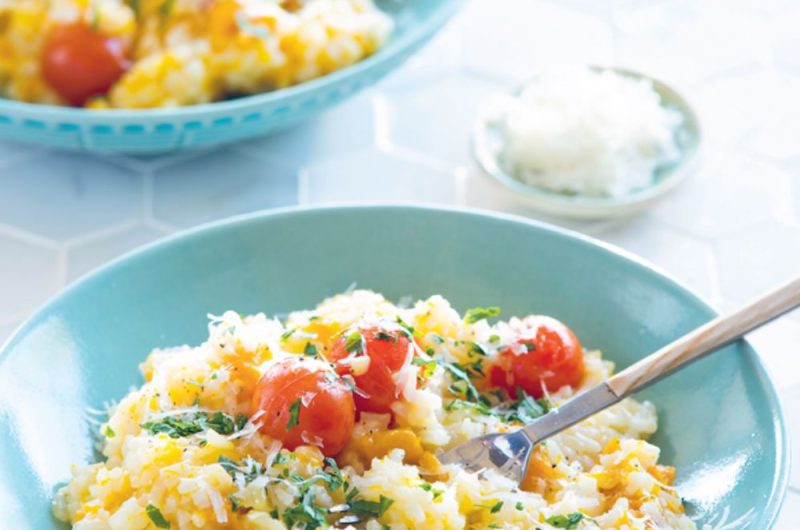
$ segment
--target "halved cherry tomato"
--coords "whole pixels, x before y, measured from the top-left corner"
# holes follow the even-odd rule
[[[342,450],[351,437],[355,421],[355,407],[351,390],[344,383],[325,363],[311,359],[290,359],[277,362],[268,368],[259,381],[252,399],[252,414],[264,411],[257,421],[262,422],[261,432],[280,442],[290,450],[302,445],[317,445],[326,456],[334,456]]]
[[[72,105],[80,106],[92,97],[105,94],[122,75],[129,65],[124,52],[124,46],[121,40],[104,36],[81,21],[53,27],[46,36],[40,60],[41,71],[46,82],[64,99]]]
[[[343,334],[333,345],[328,355],[329,360],[336,364],[336,371],[343,375],[352,375],[356,385],[355,402],[357,410],[378,413],[390,413],[392,404],[400,398],[404,382],[397,379],[398,374],[413,356],[412,340],[402,327],[387,324],[357,327]],[[362,374],[356,367],[364,358],[368,359],[368,366]]]
[[[492,386],[503,388],[513,397],[517,397],[516,388],[520,387],[529,395],[540,399],[544,394],[543,385],[549,391],[555,391],[564,386],[577,386],[582,380],[584,371],[583,352],[580,342],[571,330],[558,320],[544,316],[529,316],[522,321],[525,327],[517,341],[500,352],[497,362],[490,367],[489,375]]]

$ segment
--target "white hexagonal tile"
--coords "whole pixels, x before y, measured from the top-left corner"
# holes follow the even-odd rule
[[[798,157],[794,160],[794,164],[789,169],[793,175],[792,182],[791,199],[793,204],[794,220],[796,224],[800,224],[800,157]]]
[[[457,72],[460,68],[462,63],[462,37],[464,14],[460,13],[435,35],[433,39],[414,55],[403,65],[392,72],[376,86],[379,91],[417,86],[434,77]]]
[[[800,105],[796,96],[800,91],[800,78],[787,76],[782,74],[772,73],[762,79],[762,87],[759,91],[759,96],[768,102],[768,107],[761,116],[761,125],[752,135],[747,138],[745,145],[748,149],[766,158],[776,160],[784,160],[800,156],[800,148],[797,141],[800,136]]]
[[[256,157],[227,149],[206,153],[156,171],[152,182],[152,214],[156,219],[176,226],[187,227],[231,216],[269,208],[293,205],[297,203],[297,172],[283,163],[267,157]]]
[[[32,157],[42,153],[42,149],[33,145],[5,140],[0,141],[0,167],[4,167],[19,160]]]
[[[14,237],[0,234],[0,268],[0,323],[8,323],[17,321],[39,306],[59,289],[58,256],[56,251],[22,241]]]
[[[507,88],[501,84],[467,74],[457,74],[437,77],[424,85],[411,88],[385,91],[385,97],[387,101],[389,136],[392,143],[441,159],[463,164],[470,160],[470,133],[480,106],[491,96]]]
[[[237,146],[237,150],[258,156],[265,155],[294,163],[308,163],[363,150],[375,144],[375,115],[374,106],[375,92],[367,91],[352,98],[304,123],[299,124],[284,131],[279,131],[264,137],[245,142]]]
[[[792,459],[793,465],[790,478],[790,486],[795,489],[795,495],[792,499],[800,501],[800,395],[800,384],[788,389],[784,390],[780,394],[781,401],[790,431],[792,442]],[[799,501],[792,512],[797,517],[793,520],[796,524],[800,519],[800,503]],[[788,506],[792,502],[786,502]]]
[[[378,152],[365,152],[313,165],[304,169],[301,200],[305,204],[347,202],[416,202],[454,204],[456,200],[456,180],[453,171],[444,166],[422,160]]]
[[[464,41],[464,64],[471,70],[514,80],[525,80],[542,68],[569,63],[611,64],[614,58],[613,30],[604,20],[568,6],[533,0],[496,0],[470,3],[465,9],[463,37]]]
[[[721,77],[704,83],[689,94],[692,103],[699,114],[706,139],[711,142],[741,144],[746,145],[746,138],[755,134],[757,130],[763,127],[764,117],[770,112],[776,98],[785,101],[779,77],[765,68],[757,66],[732,75]]]
[[[619,9],[614,17],[616,26],[619,30],[617,63],[648,72],[666,81],[683,85],[693,83],[745,65],[762,63],[769,60],[770,55],[768,26],[765,18],[753,13],[731,8],[721,3],[699,2],[682,0],[675,2],[646,2],[625,6]]]
[[[797,530],[800,519],[800,491],[789,491],[783,505],[782,510],[775,525],[774,530]],[[793,462],[798,462],[795,458]],[[794,484],[798,484],[795,479]],[[795,465],[795,469],[799,466]],[[796,436],[794,439],[797,440]]]
[[[725,307],[732,307],[760,294],[797,275],[800,270],[800,228],[767,220],[728,234],[715,241],[715,246],[722,294]],[[800,315],[794,314],[790,316],[800,320]]]
[[[737,231],[769,218],[788,222],[792,219],[791,176],[777,167],[763,163],[739,153],[733,148],[723,148],[708,146],[708,152],[699,174],[689,179],[652,208],[653,215],[666,224],[680,229],[689,234],[702,237],[714,237]]]
[[[164,231],[158,230],[142,225],[138,225],[107,237],[78,246],[69,250],[67,254],[67,280],[71,281],[129,251],[146,244],[166,235]]]
[[[774,383],[779,390],[787,389],[800,384],[800,322],[792,318],[781,318],[758,330],[748,335],[747,339],[755,348],[764,362]],[[797,412],[800,416],[800,408]]]
[[[486,176],[477,167],[471,167],[466,170],[460,171],[464,189],[464,205],[468,207],[489,210],[502,213],[508,213],[525,217],[535,220],[591,235],[607,224],[601,221],[587,221],[562,218],[542,213],[533,209],[511,191]]]
[[[55,240],[63,240],[83,236],[130,220],[139,215],[141,208],[142,186],[140,176],[98,158],[67,154],[50,154],[45,156],[20,160],[0,171],[0,186],[4,192],[0,196],[0,224],[5,224]]]
[[[795,0],[785,0],[794,9],[780,9],[770,13],[770,22],[771,36],[775,65],[782,71],[795,75],[800,75],[800,58],[797,51],[800,46],[800,34],[796,31],[800,21],[800,9]]]
[[[715,264],[713,250],[707,242],[686,235],[655,222],[648,214],[636,218],[620,220],[611,224],[595,235],[601,239],[631,252],[653,263],[685,284],[713,303],[718,302],[718,288],[715,276]]]

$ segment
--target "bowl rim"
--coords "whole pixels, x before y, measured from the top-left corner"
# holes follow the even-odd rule
[[[69,296],[111,272],[125,262],[164,250],[177,243],[196,241],[208,234],[266,222],[275,219],[309,215],[317,213],[391,210],[409,214],[424,213],[443,214],[457,217],[490,219],[520,225],[550,233],[573,241],[585,247],[593,247],[614,258],[631,263],[652,277],[672,286],[694,301],[711,318],[720,314],[710,303],[682,282],[656,265],[633,253],[622,248],[573,230],[518,215],[456,206],[431,205],[415,202],[397,202],[391,203],[377,202],[368,204],[358,203],[346,203],[320,206],[308,205],[293,206],[250,212],[202,224],[170,235],[127,252],[85,274],[52,296],[31,313],[0,345],[0,369],[7,356],[16,344],[44,313]],[[788,490],[791,453],[790,440],[782,404],[768,371],[754,347],[745,339],[741,339],[746,347],[745,352],[756,369],[755,376],[765,382],[763,386],[773,412],[775,432],[775,452],[776,472],[773,478],[769,497],[763,507],[766,518],[766,529],[773,528],[782,508]]]
[[[232,99],[187,106],[143,109],[93,109],[26,102],[0,97],[0,114],[5,112],[35,119],[46,119],[50,121],[78,121],[104,123],[120,123],[135,120],[200,119],[206,117],[241,112],[296,98],[301,98],[319,90],[329,89],[342,81],[370,70],[374,67],[401,57],[425,40],[449,20],[462,6],[463,2],[459,0],[433,0],[439,4],[423,24],[412,24],[407,31],[394,40],[391,36],[385,46],[362,60],[319,77],[284,88]]]
[[[597,218],[607,215],[614,215],[617,210],[633,208],[647,204],[669,192],[694,173],[701,161],[704,145],[704,128],[698,113],[687,97],[673,86],[650,74],[622,66],[586,64],[581,66],[597,72],[610,71],[624,77],[651,82],[654,90],[662,99],[662,103],[673,104],[686,120],[686,124],[694,130],[696,139],[683,154],[677,164],[671,168],[666,176],[653,184],[618,197],[593,196],[580,194],[570,195],[556,192],[526,183],[516,178],[503,168],[495,154],[490,152],[487,141],[491,118],[490,105],[484,103],[473,125],[471,133],[471,153],[483,173],[533,206],[545,211],[563,210],[563,215],[578,217]],[[488,99],[488,103],[501,97],[513,96],[537,79],[538,75],[533,75]]]

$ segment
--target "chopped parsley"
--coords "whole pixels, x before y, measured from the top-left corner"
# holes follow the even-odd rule
[[[521,387],[516,388],[518,399],[512,403],[510,407],[510,411],[505,418],[505,422],[519,422],[525,424],[529,423],[545,414],[550,409],[546,400],[537,400],[530,396]]]
[[[110,425],[106,424],[103,430],[103,435],[104,433],[105,437],[110,438],[114,437],[116,433],[115,432],[111,427]]]
[[[303,352],[305,356],[312,357],[317,357],[318,355],[318,351],[317,346],[311,343],[312,342],[307,342],[304,348]]]
[[[522,502],[520,501],[518,501],[515,506],[516,510],[520,511],[524,510],[524,506]]]
[[[434,500],[441,496],[444,492],[442,490],[434,488],[429,482],[423,482],[418,486],[424,490],[432,493]]]
[[[223,435],[230,435],[244,427],[247,422],[247,416],[239,415],[236,419],[222,412],[216,412],[210,415],[203,412],[198,412],[175,416],[168,416],[157,421],[150,421],[140,424],[142,428],[153,434],[165,433],[172,438],[180,438],[203,432],[209,429]]]
[[[490,505],[475,505],[482,508],[487,509],[493,514],[497,513],[501,510],[503,505],[503,501],[498,501],[494,504]]]
[[[300,503],[283,512],[283,520],[288,528],[294,528],[300,524],[306,530],[313,530],[327,525],[326,515],[326,511],[322,508],[314,504],[314,499],[312,493],[306,493],[302,498]]]
[[[493,307],[483,308],[479,307],[470,309],[465,313],[464,321],[468,324],[472,324],[482,320],[500,315],[501,311],[500,307],[492,306]]]
[[[469,345],[471,353],[475,353],[481,356],[486,356],[487,354],[485,350],[478,344],[474,342],[470,342]]]
[[[549,517],[544,521],[548,524],[556,528],[561,528],[569,530],[574,530],[578,528],[584,517],[583,513],[575,512],[568,515],[557,515]]]
[[[290,405],[289,410],[290,417],[289,418],[286,429],[289,430],[298,425],[299,421],[299,414],[302,400],[298,399]]]
[[[426,378],[431,377],[434,373],[438,364],[436,360],[426,360],[420,357],[414,357],[412,360],[412,364],[421,367],[420,375]]]
[[[469,373],[471,369],[461,364],[457,363],[439,362],[451,375],[456,380],[449,387],[450,392],[456,395],[464,395],[469,399],[473,401],[480,401],[480,395],[477,389],[471,380]]]
[[[146,512],[148,516],[155,526],[159,528],[166,529],[170,528],[170,523],[164,516],[159,509],[159,508],[149,503],[146,507]]]
[[[355,500],[349,503],[349,512],[355,515],[363,517],[371,517],[375,518],[380,517],[385,513],[394,502],[394,500],[383,495],[380,494],[379,501]]]
[[[281,336],[281,340],[285,340],[289,339],[295,332],[297,330],[294,328],[290,328],[284,332]]]
[[[262,465],[257,461],[251,458],[247,458],[242,465],[237,464],[236,462],[222,454],[217,461],[232,478],[236,478],[237,473],[241,473],[244,477],[246,483],[250,483],[264,472]]]
[[[410,335],[413,335],[415,331],[415,328],[407,323],[398,315],[396,318],[396,322]]]
[[[492,408],[491,401],[487,396],[480,394],[478,400],[474,401],[456,398],[444,404],[443,409],[448,412],[458,409],[470,409],[482,415],[497,417],[505,423],[517,423],[528,424],[548,412],[549,404],[544,400],[536,400],[527,394],[522,389],[517,388],[518,398],[510,404],[502,403]],[[498,400],[503,401],[502,396],[497,396]]]
[[[345,340],[345,349],[351,354],[359,354],[363,352],[364,348],[364,340],[362,335],[359,331],[355,331],[349,334],[348,334]]]

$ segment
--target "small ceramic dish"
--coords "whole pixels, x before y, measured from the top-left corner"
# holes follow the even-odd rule
[[[701,129],[698,117],[688,102],[674,89],[660,81],[640,73],[624,69],[591,67],[596,70],[609,70],[621,75],[637,79],[646,79],[652,82],[653,88],[660,97],[663,106],[677,110],[683,117],[683,123],[676,132],[676,142],[681,153],[679,162],[658,168],[651,185],[625,195],[608,197],[561,193],[530,185],[517,178],[503,167],[501,154],[504,143],[502,132],[496,122],[496,107],[490,103],[483,108],[473,129],[472,140],[473,153],[484,172],[506,188],[512,191],[519,200],[540,211],[565,217],[591,219],[626,216],[639,212],[666,194],[696,170],[700,159]],[[512,95],[519,94],[529,81],[511,91]]]

